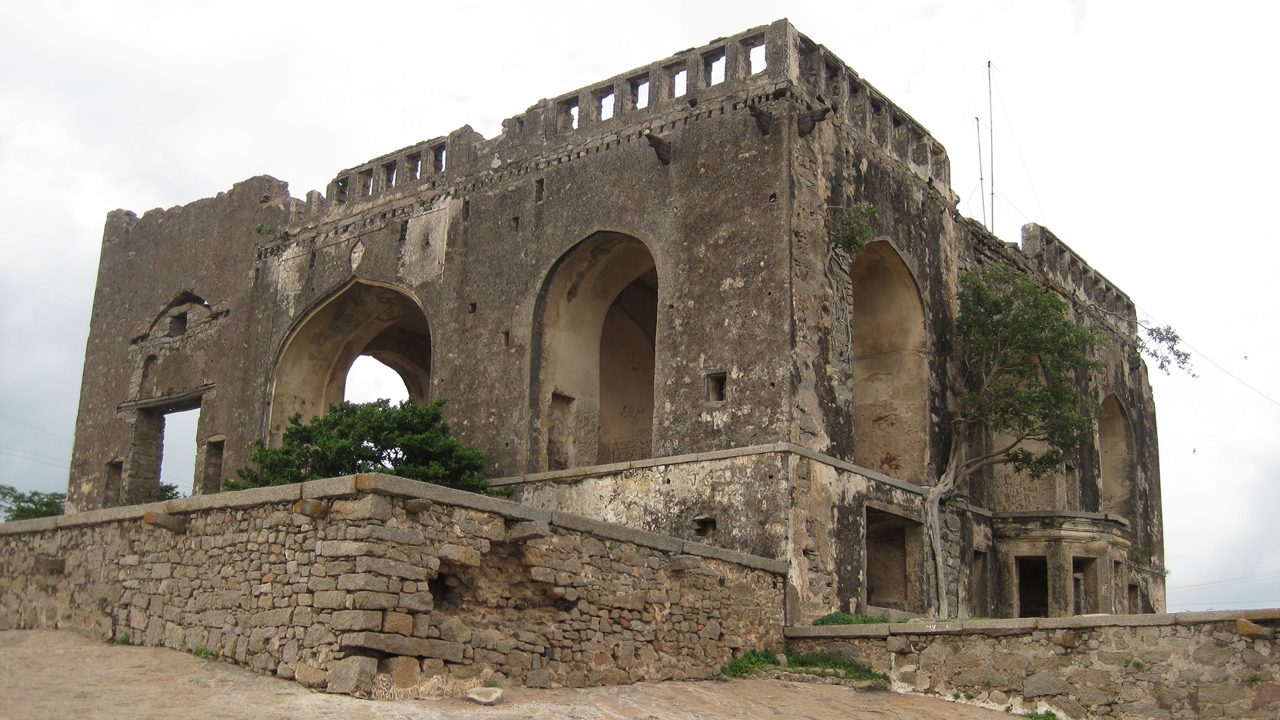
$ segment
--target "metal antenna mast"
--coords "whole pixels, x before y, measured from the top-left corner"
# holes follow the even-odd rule
[[[977,136],[978,158],[979,162],[980,198],[980,203],[982,210],[983,223],[990,231],[991,229],[987,221],[986,198],[986,193],[983,172],[983,161],[981,141],[980,119],[975,115],[975,125]]]
[[[987,64],[988,86],[988,104],[989,126],[989,154],[991,187],[990,194],[991,210],[990,214],[991,222],[991,231],[994,235],[995,230],[994,205],[995,188],[994,175],[994,139],[992,93],[991,70],[992,64],[989,59]]]

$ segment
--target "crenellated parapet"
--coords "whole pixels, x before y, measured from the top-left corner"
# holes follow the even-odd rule
[[[299,226],[322,224],[330,213],[349,215],[355,205],[386,202],[431,191],[464,193],[493,180],[541,169],[666,132],[677,127],[730,112],[754,111],[769,101],[790,99],[801,112],[819,112],[828,107],[835,121],[845,123],[918,176],[944,189],[950,186],[950,165],[945,149],[923,127],[824,47],[798,32],[787,20],[775,21],[659,60],[538,103],[503,121],[502,134],[487,140],[469,126],[395,151],[340,171],[322,194],[309,192]],[[763,131],[778,121],[776,109],[759,115]]]
[[[1022,252],[1036,267],[1041,273],[1067,292],[1071,299],[1102,311],[1110,321],[1126,324],[1131,333],[1136,330],[1136,309],[1130,297],[1104,276],[1093,268],[1078,254],[1046,228],[1035,223],[1028,223],[1022,227]]]

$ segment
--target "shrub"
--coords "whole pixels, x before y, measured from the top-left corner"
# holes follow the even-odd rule
[[[775,653],[765,650],[751,650],[733,659],[722,668],[722,674],[729,677],[745,677],[764,667],[776,666],[778,662]]]
[[[0,513],[4,513],[4,519],[8,521],[22,520],[61,515],[64,513],[65,493],[45,493],[36,491],[22,492],[8,485],[0,485]]]
[[[485,460],[483,454],[453,438],[441,415],[442,401],[422,406],[409,399],[393,407],[387,399],[369,403],[357,404],[344,402],[331,405],[327,413],[303,423],[298,413],[291,417],[280,447],[268,448],[262,440],[255,441],[249,460],[257,467],[241,468],[238,480],[224,480],[224,487],[231,490],[296,483],[315,479],[367,472],[380,472],[470,491],[483,491],[489,486],[482,474]]]

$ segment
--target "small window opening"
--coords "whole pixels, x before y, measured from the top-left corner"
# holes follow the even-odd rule
[[[473,302],[468,304],[468,313],[473,314],[477,311],[477,304]]]
[[[501,333],[503,347],[510,347],[510,331],[504,329]]]
[[[1048,573],[1047,558],[1043,556],[1016,557],[1018,609],[1018,617],[1046,617],[1048,613]]]
[[[433,153],[434,171],[437,173],[441,173],[446,170],[447,162],[447,151],[445,145],[441,145],[434,148]]]
[[[722,402],[726,400],[727,396],[727,373],[710,373],[706,377],[707,400],[713,402]]]
[[[348,198],[349,179],[344,177],[336,180],[335,183],[335,199],[337,203],[345,203]]]
[[[397,178],[397,162],[390,162],[383,165],[383,171],[386,188],[390,189],[395,187]]]
[[[184,312],[180,312],[170,316],[168,322],[168,336],[173,337],[180,336],[186,333],[188,325],[188,313]]]
[[[511,219],[511,227],[513,231],[519,231],[520,224],[520,220],[519,216],[513,216]]]
[[[422,157],[420,153],[414,153],[406,157],[406,162],[408,173],[408,179],[414,181],[420,179],[422,167]]]
[[[700,537],[707,537],[716,531],[716,518],[712,516],[704,516],[697,516],[693,518],[694,534]]]
[[[649,79],[646,77],[631,81],[631,88],[636,110],[648,107],[649,103]]]
[[[104,493],[104,507],[112,507],[121,504],[121,497],[123,474],[123,460],[112,460],[106,464],[106,473]]]
[[[685,95],[687,91],[687,70],[683,68],[677,68],[672,70],[671,98],[677,98]]]
[[[364,170],[359,173],[360,192],[362,196],[368,196],[372,195],[373,189],[373,170]]]
[[[560,103],[561,107],[559,123],[561,130],[568,130],[577,129],[579,125],[579,108],[577,98]]]
[[[461,219],[465,221],[469,219],[469,209],[470,207],[469,200],[464,200],[461,213]]]
[[[767,69],[767,60],[766,45],[762,43],[749,48],[748,55],[748,72],[751,74],[762,72]]]
[[[707,86],[713,86],[724,82],[726,78],[726,57],[723,50],[714,54],[706,56],[704,59],[705,74]]]
[[[599,98],[598,116],[601,121],[611,119],[614,115],[616,102],[615,95],[611,90]]]
[[[535,182],[535,203],[541,203],[544,199],[544,179],[537,179]]]

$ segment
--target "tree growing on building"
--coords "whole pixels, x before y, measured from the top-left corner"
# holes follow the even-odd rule
[[[1026,275],[998,263],[962,276],[955,339],[963,374],[963,387],[956,398],[950,423],[951,445],[943,472],[925,496],[925,530],[935,575],[936,603],[940,617],[950,617],[944,548],[941,535],[940,506],[968,479],[988,467],[1004,463],[1036,479],[1063,467],[1070,452],[1092,439],[1096,410],[1094,402],[1080,392],[1081,380],[1097,365],[1089,353],[1098,340],[1092,327],[1074,322],[1064,301]]]
[[[475,492],[486,490],[489,484],[482,474],[485,460],[483,454],[455,439],[441,416],[442,400],[425,406],[409,400],[393,406],[386,399],[362,404],[343,402],[331,405],[326,413],[304,423],[298,413],[291,417],[280,447],[268,447],[261,439],[255,442],[249,458],[252,466],[241,469],[236,480],[226,479],[223,487],[231,490],[302,482],[315,479],[367,472],[379,472]]]

